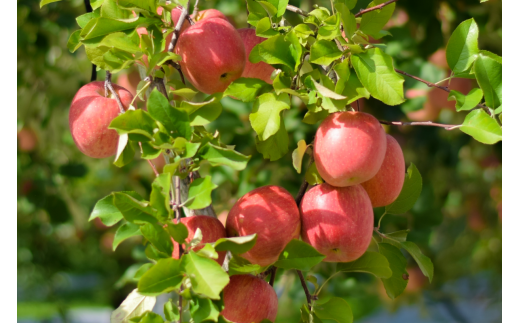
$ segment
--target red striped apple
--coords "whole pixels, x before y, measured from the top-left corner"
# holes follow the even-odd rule
[[[324,262],[349,262],[357,259],[366,251],[370,243],[374,224],[373,211],[369,196],[361,185],[356,185],[340,188],[324,183],[311,188],[304,196],[300,207],[302,220],[302,240],[308,243],[325,256]]]
[[[260,323],[262,320],[267,319],[274,322],[276,318],[278,306],[278,301],[276,293],[271,285],[262,279],[251,275],[235,275],[230,277],[230,281],[223,291],[224,310],[220,313],[226,319],[236,323],[252,323],[250,322]]]
[[[398,142],[391,136],[387,134],[387,146],[385,156],[381,167],[376,175],[371,179],[361,184],[368,194],[372,204],[372,207],[379,207],[388,205],[395,201],[399,195],[403,186],[405,175],[405,163],[402,150]]]
[[[252,263],[266,266],[275,262],[289,241],[299,237],[301,227],[299,210],[292,196],[283,188],[276,186],[264,186],[251,191],[238,200],[229,212],[226,222],[226,229],[229,237],[242,236],[257,234],[257,241],[254,247],[247,252],[240,255]]]
[[[176,52],[180,55],[182,59],[180,63],[183,74],[198,90],[207,94],[212,94],[218,92],[223,92],[231,82],[237,79],[241,76],[246,64],[246,57],[244,45],[238,33],[230,23],[223,19],[214,17],[201,20],[187,29],[179,38],[176,49]]]
[[[248,58],[251,51],[253,47],[265,40],[266,39],[256,36],[255,29],[249,28],[245,28],[237,30],[241,37],[245,47],[246,55],[246,65],[241,77],[250,78],[257,78],[262,80],[272,85],[271,75],[274,70],[272,66],[264,62],[255,63],[251,63]]]
[[[318,128],[315,138],[314,151],[314,157],[317,169],[322,178],[331,185],[338,187],[346,187],[364,182],[375,176],[382,164],[386,149],[386,136],[384,130],[376,118],[367,113],[346,111],[332,114],[327,117]]]
[[[86,155],[93,158],[103,158],[111,156],[116,153],[119,136],[116,131],[108,128],[111,121],[121,113],[115,98],[109,93],[109,97],[105,97],[104,82],[99,81],[89,83],[79,89],[72,101],[69,113],[69,126],[74,141],[79,150]],[[124,88],[117,85],[113,84],[114,89],[118,94],[125,109],[127,109],[133,98],[132,94]]]
[[[198,227],[202,234],[202,241],[192,250],[197,251],[203,248],[205,244],[214,242],[221,238],[226,238],[226,230],[220,221],[214,217],[203,215],[196,215],[194,216],[181,218],[181,222],[187,227],[189,235],[185,242],[190,242],[192,239]],[[178,243],[172,239],[174,247],[172,257],[179,260],[179,248]],[[221,266],[225,260],[226,251],[219,251],[217,261]]]

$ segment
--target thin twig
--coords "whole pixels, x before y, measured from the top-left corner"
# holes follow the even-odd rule
[[[388,5],[397,1],[398,0],[392,0],[388,1],[379,5],[377,5],[373,7],[361,10],[355,16],[356,18],[362,15],[371,11],[378,10]]]
[[[125,113],[125,109],[122,103],[118,94],[113,87],[111,80],[111,71],[110,73],[107,69],[106,73],[105,84],[104,83],[105,89],[105,96],[108,96],[107,89],[110,91],[115,98],[121,113]]]
[[[195,17],[195,19],[197,15],[199,10],[198,6],[199,0],[196,0],[194,6],[194,8],[192,12],[193,17]]]
[[[309,15],[308,13],[304,11],[299,8],[292,5],[287,5],[286,11],[287,10],[288,10],[295,13],[299,14],[303,16],[308,17]]]
[[[387,121],[379,120],[380,124],[399,126],[430,126],[443,128],[446,130],[452,130],[461,127],[461,125],[454,125],[435,123],[430,121],[420,122],[407,122],[391,121]]]
[[[274,283],[276,275],[277,267],[273,266],[271,270],[271,274],[270,278],[269,283],[271,286],[274,286]]]
[[[168,50],[169,52],[173,52],[174,49],[179,37],[180,31],[184,22],[186,18],[189,14],[188,10],[190,5],[190,0],[188,0],[186,7],[183,7],[182,10],[181,14],[178,20],[173,33],[171,41],[169,45]]]
[[[304,290],[309,308],[310,311],[311,309],[312,304],[311,301],[311,296],[309,291],[304,277],[301,271],[300,270],[296,270],[297,273],[300,279],[301,284]]]
[[[176,176],[175,179],[175,205],[177,205],[177,206],[181,204],[180,199],[180,177]],[[179,223],[180,219],[180,209],[178,206],[175,211],[177,223]]]

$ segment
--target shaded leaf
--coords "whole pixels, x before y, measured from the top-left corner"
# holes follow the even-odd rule
[[[419,197],[421,193],[422,187],[422,177],[415,165],[411,163],[407,170],[404,183],[400,193],[396,200],[389,205],[385,206],[385,212],[389,214],[393,214],[397,215],[402,214],[406,212],[413,207],[416,201]]]

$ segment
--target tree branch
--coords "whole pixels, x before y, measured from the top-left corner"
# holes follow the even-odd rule
[[[108,96],[107,89],[108,89],[115,98],[121,114],[125,112],[124,106],[123,105],[118,94],[115,90],[112,85],[111,78],[112,74],[107,69],[106,73],[105,84],[104,83],[105,89],[105,96]]]
[[[309,308],[310,311],[311,309],[312,304],[311,300],[311,296],[307,286],[306,283],[305,279],[301,271],[300,270],[296,270],[298,275],[300,279],[301,284],[304,290]]]
[[[309,15],[308,13],[304,11],[299,8],[289,4],[286,9],[292,12],[296,13],[305,17],[308,17]]]
[[[273,266],[271,270],[271,274],[270,278],[269,283],[271,286],[274,286],[274,283],[276,275],[277,267]]]
[[[196,17],[197,15],[199,10],[198,6],[199,2],[199,0],[196,0],[194,6],[193,12],[192,13],[193,17],[197,18]]]
[[[452,130],[461,127],[461,125],[452,125],[436,123],[430,121],[420,122],[405,122],[391,121],[387,121],[379,120],[380,124],[399,126],[430,126],[443,128],[446,130]]]
[[[189,17],[189,12],[188,12],[190,4],[190,0],[188,0],[186,7],[183,7],[181,14],[178,20],[173,33],[171,41],[169,45],[168,50],[169,52],[173,52],[179,37],[180,31],[185,20],[188,15]]]
[[[398,0],[391,0],[389,1],[388,1],[379,5],[377,5],[373,7],[361,10],[354,16],[357,17],[358,17],[366,13],[376,10],[378,10],[388,5],[397,1]]]

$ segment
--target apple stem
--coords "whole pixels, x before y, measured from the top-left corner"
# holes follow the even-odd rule
[[[196,0],[194,6],[194,8],[192,12],[193,17],[197,18],[196,17],[198,13],[199,7],[198,9],[199,0]]]
[[[305,17],[308,17],[309,15],[308,13],[304,11],[299,8],[289,4],[286,9],[290,11],[301,15]]]
[[[111,76],[112,76],[111,72],[107,70],[106,73],[105,82],[104,87],[105,85],[105,97],[108,97],[107,88],[115,98],[121,113],[122,115],[125,111],[124,107],[123,105],[118,94],[113,87],[111,80]]]
[[[190,4],[190,0],[187,1],[186,7],[183,7],[181,14],[178,20],[173,33],[171,41],[169,45],[168,50],[169,52],[173,52],[174,49],[179,37],[180,31],[185,20],[188,15],[188,12]]]
[[[301,284],[304,290],[309,308],[310,311],[312,306],[310,291],[309,293],[309,291],[304,277],[301,271],[300,270],[296,270],[297,273],[300,279]]]

